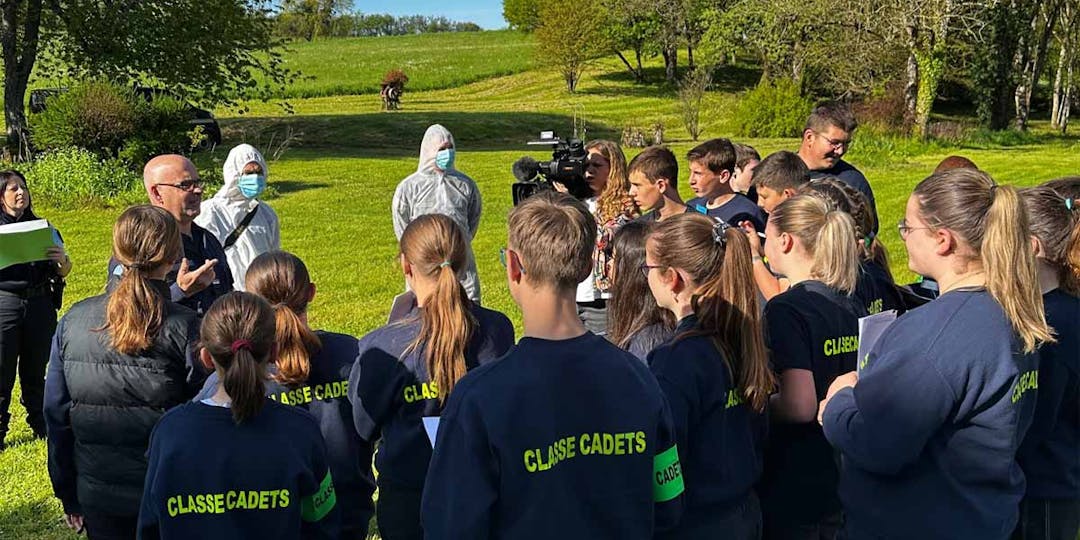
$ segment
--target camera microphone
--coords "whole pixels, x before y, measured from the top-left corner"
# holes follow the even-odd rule
[[[537,175],[539,171],[539,163],[533,158],[528,156],[524,156],[515,161],[512,167],[512,174],[519,182],[527,182],[533,180]]]

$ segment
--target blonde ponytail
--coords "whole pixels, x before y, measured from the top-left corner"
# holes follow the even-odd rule
[[[827,203],[819,198],[807,195],[797,195],[779,204],[770,217],[770,223],[775,225],[778,231],[796,236],[812,259],[810,273],[812,277],[845,294],[853,293],[858,276],[861,250],[856,237],[854,221],[850,215],[842,211],[831,209]]]

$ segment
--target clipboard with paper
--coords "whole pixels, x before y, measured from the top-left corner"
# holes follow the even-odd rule
[[[861,373],[869,359],[869,354],[887,328],[897,319],[897,314],[896,310],[888,310],[859,319],[859,339],[857,363],[857,372]]]
[[[5,268],[13,265],[43,260],[47,259],[46,250],[50,247],[62,245],[58,234],[46,220],[40,219],[5,225],[0,225],[0,268]]]

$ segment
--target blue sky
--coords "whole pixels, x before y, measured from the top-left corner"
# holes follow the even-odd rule
[[[455,21],[469,21],[474,22],[486,29],[506,28],[506,23],[502,16],[502,0],[394,0],[390,1],[382,0],[373,1],[358,0],[354,2],[354,9],[366,13],[389,13],[396,16],[417,14],[433,16],[441,15]]]

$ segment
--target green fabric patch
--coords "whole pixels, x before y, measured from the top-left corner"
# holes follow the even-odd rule
[[[653,496],[655,502],[667,502],[677,497],[684,492],[684,482],[677,447],[675,445],[654,457],[654,479]]]
[[[304,521],[311,522],[316,522],[322,520],[334,507],[336,503],[336,493],[332,481],[330,472],[328,471],[316,492],[309,496],[302,498],[301,505],[301,516]]]

